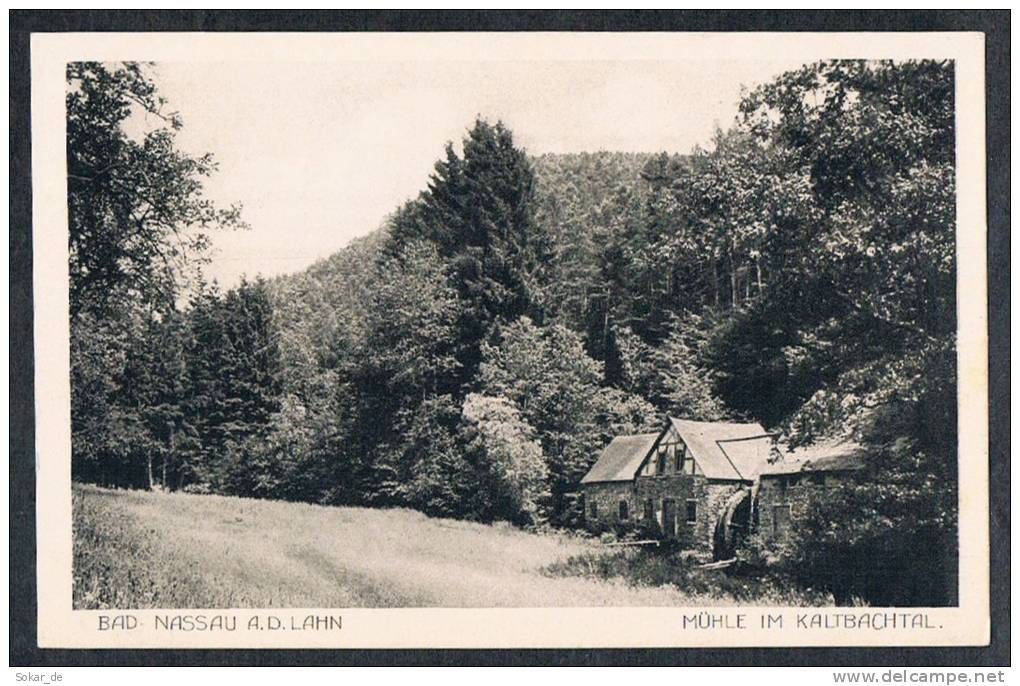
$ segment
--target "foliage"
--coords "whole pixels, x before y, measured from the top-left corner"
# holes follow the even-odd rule
[[[72,473],[76,478],[109,485],[140,484],[139,474],[131,452],[132,436],[129,430],[131,423],[123,420],[130,415],[117,402],[116,394],[120,387],[126,365],[128,344],[134,332],[131,319],[102,319],[87,313],[78,317],[78,326],[72,329],[71,346],[71,408],[73,439]]]
[[[728,413],[724,403],[717,397],[713,384],[713,373],[701,362],[703,342],[698,317],[690,316],[684,319],[676,317],[666,326],[666,335],[658,346],[649,345],[628,329],[618,328],[614,332],[619,385],[646,398],[670,415],[703,421],[722,420]]]
[[[380,400],[390,403],[402,403],[449,390],[459,368],[457,326],[463,308],[449,281],[447,265],[440,260],[434,247],[424,243],[408,244],[398,256],[384,258],[375,268],[372,288],[364,303],[361,337],[356,339],[345,331],[340,342],[346,354],[340,365],[341,372],[361,387],[369,387]]]
[[[397,476],[401,501],[431,515],[453,517],[482,513],[479,509],[487,504],[479,501],[488,495],[481,491],[481,478],[458,442],[457,426],[460,420],[460,409],[449,395],[425,400],[411,417],[397,423],[397,430],[400,437],[402,470]]]
[[[458,389],[460,340],[457,334],[463,307],[450,281],[450,269],[430,243],[418,242],[406,245],[400,254],[382,256],[371,267],[373,288],[365,292],[360,302],[359,327],[338,328],[333,346],[336,373],[341,383],[345,407],[339,408],[339,429],[343,441],[342,462],[332,476],[338,483],[337,502],[403,503],[403,484],[409,473],[408,454],[420,456],[432,447],[394,439],[416,422],[415,415],[440,409],[441,405],[428,402]],[[442,417],[424,418],[416,430],[439,440],[434,449],[440,453],[448,449],[442,444],[455,428],[458,411]]]
[[[544,301],[548,314],[573,330],[585,333],[587,349],[598,359],[602,359],[609,325],[620,301],[629,298],[628,266],[641,248],[642,208],[647,189],[640,174],[650,158],[647,154],[607,152],[545,155],[534,158],[536,222],[547,231],[550,248]],[[629,251],[626,256],[617,255],[617,251]]]
[[[114,65],[91,62],[72,62],[67,65],[67,134],[68,206],[70,245],[70,300],[72,317],[85,308],[102,312],[117,297],[134,297],[165,308],[174,302],[181,277],[208,248],[208,230],[217,227],[241,227],[240,207],[218,208],[203,196],[203,180],[217,169],[211,154],[193,158],[176,148],[176,137],[183,124],[179,114],[163,112],[166,102],[141,64],[129,63]],[[129,133],[128,120],[139,111],[149,115],[160,124],[134,138]]]
[[[875,460],[872,471],[812,504],[796,527],[791,551],[779,551],[778,558],[842,595],[858,594],[874,602],[947,604],[955,599],[956,504],[955,221],[953,90],[952,64],[941,62],[827,62],[793,71],[753,91],[743,102],[744,126],[756,139],[780,151],[787,163],[777,187],[794,184],[804,190],[795,201],[767,205],[779,230],[767,241],[763,257],[768,272],[782,265],[783,283],[768,285],[764,301],[715,338],[713,356],[722,378],[741,379],[751,366],[768,372],[749,375],[762,381],[761,401],[768,401],[768,389],[781,389],[787,399],[773,419],[784,423],[793,443],[809,443],[819,436],[848,432],[869,448]],[[746,350],[755,340],[768,342],[753,355],[732,356],[727,350]],[[925,568],[916,564],[919,546],[927,551]]]
[[[673,551],[624,548],[612,552],[596,551],[573,556],[548,566],[542,571],[551,576],[575,576],[605,580],[621,580],[637,586],[673,586],[692,596],[706,599],[706,605],[723,601],[739,604],[794,606],[802,605],[819,606],[833,604],[833,598],[828,593],[791,583],[789,578],[775,574],[752,577],[730,574],[717,570],[699,570],[693,563],[678,556]]]
[[[919,451],[907,441],[901,441],[880,452],[870,469],[839,485],[810,495],[796,516],[796,534],[777,543],[758,535],[748,548],[738,553],[751,567],[787,573],[804,584],[830,591],[841,604],[858,597],[876,605],[907,606],[953,606],[958,602],[957,567],[956,473]],[[925,551],[923,564],[916,555],[919,550]]]
[[[747,127],[759,138],[790,155],[788,176],[798,176],[809,192],[806,203],[789,214],[785,229],[767,253],[768,263],[782,262],[786,277],[773,299],[790,313],[801,339],[813,344],[801,350],[812,356],[811,346],[840,345],[833,381],[825,391],[856,400],[839,419],[850,420],[862,404],[874,408],[895,396],[909,396],[912,391],[926,393],[925,384],[955,373],[941,366],[955,337],[955,200],[953,148],[953,68],[947,63],[830,62],[814,65],[786,75],[754,91],[742,105]],[[917,357],[935,365],[928,374],[889,384],[887,373]]]
[[[523,314],[540,312],[539,288],[547,247],[545,232],[534,219],[534,175],[525,152],[515,147],[511,132],[499,122],[495,126],[479,118],[463,140],[463,155],[458,157],[451,142],[447,144],[444,158],[437,161],[427,189],[415,203],[397,213],[390,225],[391,251],[400,252],[407,243],[422,239],[432,242],[453,267],[457,289],[471,308],[472,316],[465,324],[464,335],[483,334],[498,320],[510,321]]]
[[[235,494],[256,493],[265,488],[255,446],[265,438],[270,419],[279,410],[279,350],[272,318],[271,304],[264,281],[244,282],[221,296],[216,287],[201,290],[194,296],[189,313],[189,329],[185,355],[188,383],[184,401],[194,441],[193,450],[182,449],[183,463],[178,477],[180,485],[189,482],[206,482],[216,491]]]
[[[514,407],[504,399],[471,394],[465,400],[462,412],[464,420],[463,432],[467,455],[477,466],[481,488],[477,508],[487,520],[499,519],[516,523],[535,524],[545,519],[547,504],[546,467],[539,444],[533,438],[534,431],[519,415]]]
[[[142,67],[74,63],[68,67],[68,150],[71,247],[73,471],[77,479],[122,486],[176,488],[338,504],[412,507],[434,515],[579,527],[577,484],[611,436],[661,427],[661,417],[756,420],[798,445],[846,433],[874,456],[874,471],[813,504],[787,544],[773,545],[760,538],[746,560],[794,575],[843,599],[949,602],[955,560],[950,552],[936,562],[945,584],[923,585],[910,565],[917,543],[949,551],[956,532],[955,174],[952,65],[944,62],[835,61],[806,65],[750,90],[741,100],[739,121],[690,154],[581,153],[530,158],[503,124],[476,119],[457,149],[449,143],[420,196],[398,208],[381,229],[299,274],[242,284],[225,292],[196,278],[211,227],[241,225],[236,208],[217,209],[202,196],[202,181],[216,168],[209,156],[189,157],[175,147],[180,118],[162,113],[165,104]],[[883,550],[904,590],[893,598],[859,564]],[[131,134],[134,112],[155,114],[156,129]]]
[[[657,423],[654,409],[646,404],[633,405],[625,394],[600,387],[602,366],[586,355],[580,336],[558,323],[540,328],[525,316],[513,323],[500,328],[498,344],[483,344],[479,384],[486,394],[508,400],[534,430],[543,452],[552,500],[550,516],[554,524],[564,523],[577,484],[594,463],[599,451],[619,431],[631,432]]]
[[[238,207],[218,208],[203,196],[203,180],[216,169],[212,156],[191,157],[176,148],[176,136],[183,123],[177,113],[163,114],[164,103],[146,69],[138,64],[70,63],[67,67],[67,139],[72,411],[72,470],[77,477],[108,484],[152,487],[158,477],[153,475],[153,462],[161,462],[163,482],[176,452],[175,438],[182,424],[182,323],[176,307],[182,284],[192,275],[208,246],[207,233],[210,229],[243,227]],[[158,125],[138,132],[138,122],[143,114]]]

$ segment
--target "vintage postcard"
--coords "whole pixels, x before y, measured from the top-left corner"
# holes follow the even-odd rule
[[[37,456],[39,645],[56,648],[531,648],[815,646],[982,646],[989,642],[989,545],[984,42],[980,33],[468,33],[35,33],[31,45]]]

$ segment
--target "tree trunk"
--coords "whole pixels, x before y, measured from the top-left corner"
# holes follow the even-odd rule
[[[712,261],[712,275],[713,297],[713,304],[715,308],[719,308],[720,301],[719,284],[718,265],[716,260],[713,256]]]
[[[739,305],[739,294],[737,273],[731,259],[729,269],[731,292],[731,302],[732,308],[736,309]]]
[[[147,455],[147,490],[153,490],[153,460],[151,450]]]
[[[164,490],[167,490],[167,463],[175,453],[176,449],[176,436],[175,431],[171,428],[169,444],[170,449],[164,456],[162,468],[162,486]]]

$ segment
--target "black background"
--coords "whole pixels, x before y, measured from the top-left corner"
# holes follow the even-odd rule
[[[525,665],[984,666],[1008,666],[1010,641],[1009,278],[1010,11],[1006,10],[954,11],[425,11],[52,11],[10,11],[10,272],[10,666],[165,665]],[[985,33],[989,329],[991,603],[992,637],[988,647],[731,649],[434,650],[39,650],[36,640],[34,398],[30,130],[30,36],[31,32],[142,31],[483,31],[976,31]]]

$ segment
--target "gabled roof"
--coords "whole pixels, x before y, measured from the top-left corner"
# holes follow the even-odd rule
[[[769,466],[761,472],[763,476],[796,474],[800,473],[853,471],[863,469],[865,465],[865,452],[863,447],[856,443],[837,439],[818,441],[810,446],[804,446],[790,451],[783,460]]]
[[[581,484],[603,482],[632,481],[646,456],[652,448],[660,434],[656,433],[646,434],[617,436],[607,446],[600,455],[596,463],[582,479]]]
[[[753,481],[767,465],[773,445],[773,439],[759,423],[703,422],[670,418],[670,425],[688,447],[705,476],[710,479],[738,480]]]

